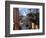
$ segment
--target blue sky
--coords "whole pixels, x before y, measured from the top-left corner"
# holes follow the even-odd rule
[[[25,16],[29,13],[31,13],[29,12],[31,11],[26,8],[19,8],[19,11],[21,15]]]
[[[29,8],[19,8],[19,11],[20,15],[26,16],[28,13],[33,12],[31,13],[36,13],[36,9],[31,9],[31,10],[30,12]]]

